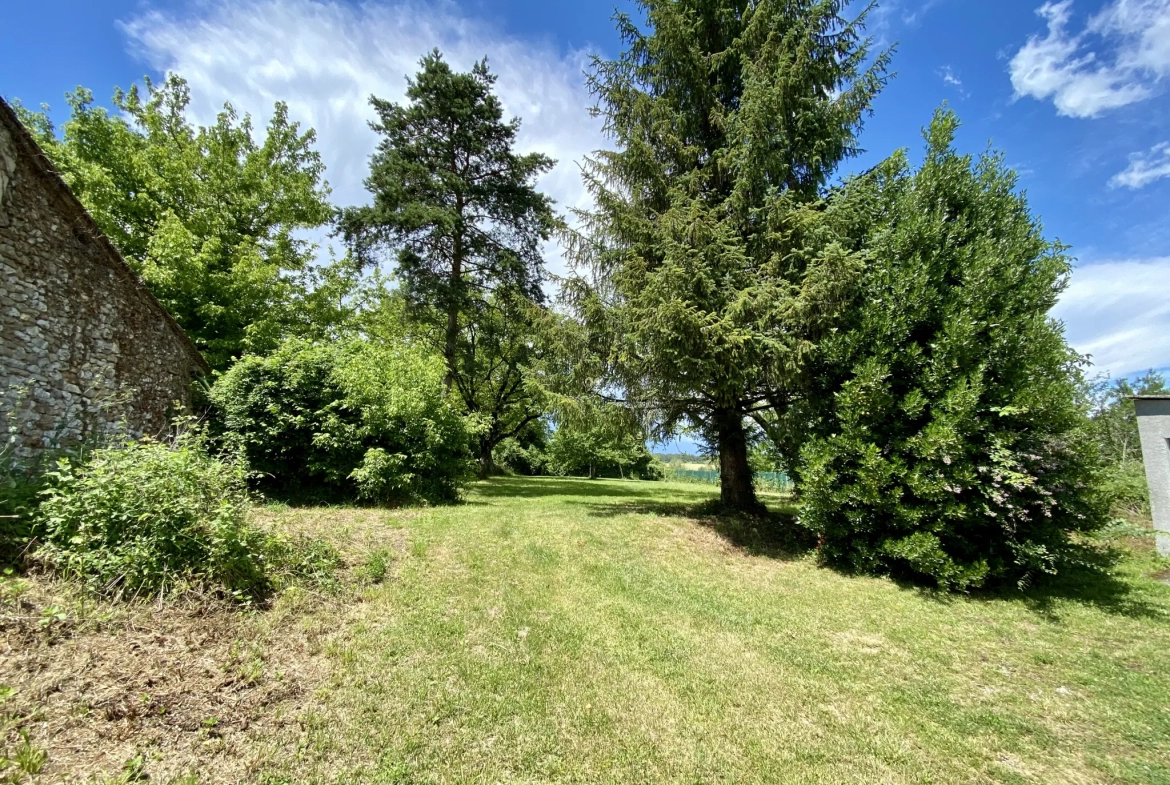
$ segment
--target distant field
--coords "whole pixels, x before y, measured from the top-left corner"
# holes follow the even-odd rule
[[[20,711],[41,712],[27,727],[50,754],[44,782],[79,773],[118,773],[121,762],[139,754],[151,782],[165,782],[188,765],[200,783],[1121,783],[1170,783],[1170,588],[1149,577],[1161,565],[1148,555],[1130,556],[1114,578],[1064,582],[1026,595],[954,597],[881,579],[851,577],[818,567],[813,553],[787,552],[750,526],[710,518],[705,512],[717,489],[693,484],[510,478],[479,483],[462,506],[396,511],[270,508],[259,513],[271,525],[335,540],[350,565],[341,595],[316,597],[293,591],[271,610],[210,618],[150,606],[131,624],[117,619],[59,627],[31,622],[7,643],[14,650],[45,638],[43,668],[56,669],[57,692],[33,689],[35,672],[0,660],[0,682],[16,687]],[[37,582],[31,604],[50,602],[53,585]],[[379,558],[386,567],[380,583],[362,575]]]

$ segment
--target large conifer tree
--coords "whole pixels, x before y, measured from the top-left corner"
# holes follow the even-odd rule
[[[590,82],[606,129],[618,149],[597,154],[585,167],[597,209],[581,216],[583,231],[573,251],[577,262],[592,275],[568,289],[583,313],[599,318],[611,340],[611,384],[622,386],[628,399],[667,433],[686,421],[699,427],[719,453],[723,503],[738,510],[758,508],[748,461],[748,419],[783,405],[783,390],[789,386],[860,262],[850,249],[819,241],[820,195],[839,162],[856,153],[855,140],[872,100],[883,84],[887,55],[871,58],[863,30],[865,14],[847,20],[841,0],[640,0],[645,26],[622,14],[616,19],[628,50],[616,60],[595,60]]]
[[[379,120],[372,126],[382,137],[365,184],[373,196],[373,205],[345,209],[340,226],[356,257],[366,263],[382,251],[392,253],[408,320],[417,333],[434,341],[447,363],[446,387],[460,395],[468,412],[484,420],[479,448],[481,475],[493,471],[492,451],[499,442],[520,432],[544,412],[524,377],[532,359],[545,275],[541,248],[558,222],[550,199],[535,188],[534,180],[555,164],[546,155],[515,153],[519,120],[504,120],[502,104],[492,91],[495,79],[483,60],[467,73],[457,73],[436,51],[422,59],[422,69],[409,84],[405,105],[372,98]]]

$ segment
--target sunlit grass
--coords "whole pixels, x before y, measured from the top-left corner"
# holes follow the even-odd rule
[[[954,598],[880,579],[844,576],[818,567],[813,553],[756,547],[732,527],[703,516],[714,490],[694,485],[558,479],[502,479],[479,485],[464,506],[385,514],[385,526],[401,530],[409,542],[332,646],[333,676],[317,697],[297,759],[266,775],[269,782],[315,782],[1058,783],[1170,783],[1170,588],[1147,577],[1154,563],[1130,561],[1119,579],[1060,584],[1030,595]],[[288,524],[346,528],[344,511],[285,509],[266,513]]]

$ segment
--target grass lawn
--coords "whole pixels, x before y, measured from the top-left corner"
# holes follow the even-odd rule
[[[1026,595],[958,598],[818,568],[813,555],[750,547],[700,512],[716,490],[701,485],[555,479],[499,479],[477,485],[464,505],[418,511],[266,508],[257,514],[269,524],[334,540],[350,565],[341,595],[316,599],[294,589],[261,613],[212,613],[151,605],[127,614],[54,598],[51,582],[24,589],[25,626],[7,628],[0,683],[11,697],[4,709],[49,757],[33,782],[131,782],[145,772],[152,782],[392,783],[1170,783],[1170,588],[1148,576],[1167,564],[1137,555],[1120,566],[1117,579],[1068,582]],[[71,621],[43,623],[49,603],[59,603]]]
[[[386,582],[367,590],[328,646],[332,669],[303,720],[304,735],[293,756],[265,773],[268,782],[893,783],[1170,783],[1170,588],[1148,577],[1156,563],[1134,560],[1122,566],[1119,580],[1053,587],[1027,596],[952,598],[878,579],[848,577],[817,567],[811,555],[786,556],[739,547],[710,521],[686,514],[715,492],[703,486],[557,479],[501,479],[478,485],[462,507],[384,513],[384,525],[404,530],[406,543]],[[328,531],[332,512],[287,510],[265,513],[284,525]]]

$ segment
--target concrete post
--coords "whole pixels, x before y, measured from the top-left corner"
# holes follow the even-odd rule
[[[1170,395],[1164,396],[1139,396],[1134,398],[1141,442],[1146,475],[1150,492],[1151,508],[1156,534],[1158,552],[1164,556],[1170,556]]]

